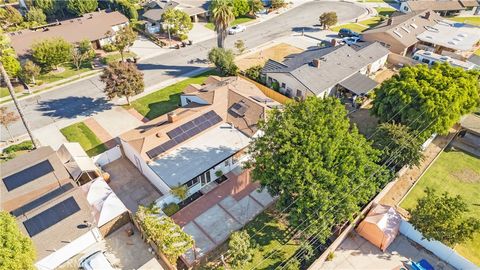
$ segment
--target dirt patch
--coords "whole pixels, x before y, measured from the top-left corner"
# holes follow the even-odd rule
[[[349,117],[350,121],[356,125],[360,133],[364,135],[365,137],[369,137],[372,133],[373,134],[378,124],[378,118],[375,117],[370,114],[370,110],[366,108],[362,108],[350,114],[349,113]]]
[[[302,49],[295,47],[285,43],[281,43],[274,46],[267,48],[263,48],[251,54],[249,54],[236,60],[237,66],[242,70],[248,69],[250,67],[257,65],[262,65],[262,67],[269,58],[276,61],[281,62],[288,56],[293,54],[297,54],[303,51]]]
[[[465,169],[449,173],[460,181],[466,183],[480,183],[480,174],[473,170],[469,168],[467,168]]]

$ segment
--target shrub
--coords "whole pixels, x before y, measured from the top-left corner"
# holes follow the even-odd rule
[[[18,144],[12,145],[8,147],[3,150],[3,153],[8,154],[10,154],[16,152],[29,150],[33,150],[33,143],[30,141],[25,141]]]
[[[221,170],[219,170],[215,172],[215,174],[218,178],[219,177],[223,176],[223,171]]]
[[[272,88],[277,91],[279,91],[279,83],[277,82],[272,82]]]
[[[326,258],[327,261],[332,261],[334,258],[335,257],[334,252],[329,252]]]
[[[112,52],[117,50],[117,48],[112,44],[107,44],[103,46],[102,45],[102,49],[106,52]]]
[[[249,78],[258,82],[261,82],[261,71],[263,67],[261,65],[257,65],[249,68],[245,71],[245,75]]]
[[[166,205],[165,205],[163,209],[162,210],[167,216],[171,216],[173,215],[180,210],[180,208],[177,204],[173,203],[171,203]]]

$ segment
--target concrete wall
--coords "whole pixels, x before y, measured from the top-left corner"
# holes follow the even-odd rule
[[[117,230],[117,229],[130,222],[131,221],[130,216],[130,215],[127,211],[122,214],[106,223],[100,227],[99,226],[99,230],[102,236],[105,237]]]
[[[98,166],[103,166],[118,159],[122,157],[120,146],[119,147],[118,145],[113,148],[106,151],[96,156],[92,157],[93,162]]]
[[[476,265],[457,253],[449,247],[438,241],[430,241],[423,239],[423,235],[413,227],[413,225],[408,222],[403,220],[400,226],[400,232],[408,238],[424,247],[424,248],[428,250],[457,269],[480,269]]]
[[[52,270],[79,253],[93,244],[102,240],[103,239],[98,229],[95,228],[74,240],[63,247],[57,250],[53,253],[35,263],[35,266],[40,270]]]
[[[193,95],[181,95],[180,97],[181,105],[182,107],[187,105],[188,104],[187,100],[188,98],[191,102],[195,102],[195,103],[207,105],[208,103],[204,100],[197,96]]]

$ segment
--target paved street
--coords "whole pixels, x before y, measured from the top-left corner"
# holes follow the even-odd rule
[[[99,75],[94,77],[64,86],[59,89],[20,101],[23,107],[28,120],[33,129],[38,129],[54,123],[59,128],[78,120],[112,108],[114,104],[107,101],[102,91],[102,84],[99,80]],[[365,12],[364,8],[348,2],[323,2],[316,1],[307,3],[262,23],[250,26],[244,33],[227,37],[227,46],[232,47],[236,39],[243,39],[248,50],[283,36],[304,32],[319,31],[314,25],[318,23],[318,16],[324,12],[331,11],[336,11],[340,22],[352,20]],[[217,44],[215,38],[200,43],[141,61],[138,66],[145,74],[144,78],[147,91],[156,89],[157,85],[165,81],[206,66],[205,61],[208,51]],[[13,136],[19,136],[27,133],[19,120],[10,127]],[[1,139],[5,140],[9,137],[2,126],[1,131]],[[8,104],[9,110],[14,110],[13,104]]]

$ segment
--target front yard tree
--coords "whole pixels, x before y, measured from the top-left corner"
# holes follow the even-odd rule
[[[125,97],[127,101],[128,105],[130,105],[130,97],[138,94],[144,91],[143,73],[138,70],[135,64],[126,62],[113,62],[108,65],[104,70],[101,76],[101,81],[105,83],[105,87],[104,92],[106,93],[107,97],[111,99],[115,97]]]
[[[217,35],[217,46],[220,48],[224,48],[224,44],[227,34],[227,30],[230,24],[234,21],[235,17],[233,11],[232,1],[226,0],[212,0],[210,7],[210,11],[212,15],[213,21]]]
[[[185,12],[181,10],[175,9],[168,9],[163,15],[163,20],[169,29],[170,33],[178,37],[182,40],[188,39],[187,33],[193,28],[193,24],[189,15]]]
[[[383,123],[378,126],[373,139],[374,143],[373,146],[378,149],[383,150],[383,162],[394,164],[398,168],[408,165],[410,167],[419,165],[423,157],[421,148],[422,144],[422,140],[405,125],[392,123]]]
[[[261,72],[263,68],[261,65],[256,65],[251,67],[246,70],[245,71],[245,75],[249,78],[256,81],[261,83]]]
[[[50,16],[54,15],[58,8],[57,0],[34,0],[33,3],[34,7],[41,9],[44,13]]]
[[[18,60],[13,54],[5,54],[7,55],[0,56],[0,61],[3,65],[7,73],[10,77],[16,77],[21,68],[20,62]]]
[[[238,68],[235,63],[235,56],[232,50],[226,50],[222,48],[214,48],[209,52],[208,57],[210,62],[212,62],[221,73],[226,76],[235,76],[238,72]]]
[[[15,8],[12,6],[7,6],[4,8],[0,8],[0,26],[5,29],[11,26],[16,26],[20,25],[23,21],[23,17],[19,11]]]
[[[244,41],[239,39],[240,40],[236,40],[234,44],[235,48],[237,49],[239,54],[243,54],[243,53],[246,49]]]
[[[337,98],[320,99],[315,97],[309,97],[303,102],[295,102],[287,103],[282,111],[273,109],[265,122],[259,123],[264,135],[255,139],[250,150],[252,159],[248,164],[252,169],[252,178],[258,180],[272,195],[279,196],[278,203],[281,208],[289,207],[288,217],[291,226],[303,228],[308,227],[307,233],[318,232],[318,237],[322,242],[330,236],[332,226],[342,223],[352,218],[355,213],[376,194],[380,187],[388,181],[390,174],[386,168],[377,164],[380,160],[380,151],[373,148],[363,135],[359,134],[357,129],[350,124],[346,110]]]
[[[67,0],[67,7],[68,11],[78,16],[95,11],[97,9],[98,5],[98,1],[96,0]]]
[[[124,61],[124,54],[128,47],[132,46],[137,37],[137,33],[135,32],[131,26],[126,26],[116,32],[115,39],[113,43],[115,47],[119,52],[121,56],[122,61]]]
[[[46,16],[42,10],[38,8],[32,7],[31,6],[25,16],[25,17],[28,22],[34,22],[38,25],[41,25],[46,24]]]
[[[23,66],[22,68],[21,75],[22,79],[26,82],[24,83],[31,83],[36,84],[36,82],[35,78],[40,75],[41,69],[41,68],[32,61],[31,60],[27,60]]]
[[[0,211],[0,237],[1,241],[0,250],[0,269],[35,269],[34,264],[36,258],[34,246],[30,238],[24,235],[19,229],[15,217],[4,211]]]
[[[248,0],[233,0],[233,12],[235,17],[237,17],[245,15],[250,11]]]
[[[326,29],[336,24],[337,24],[338,20],[336,12],[326,12],[322,14],[321,15],[319,18],[320,24],[324,29]]]
[[[409,126],[413,130],[426,130],[420,137],[424,140],[434,133],[447,134],[449,129],[458,121],[462,115],[467,114],[475,110],[479,103],[479,84],[480,72],[476,70],[465,71],[461,68],[451,66],[446,63],[433,65],[430,69],[427,65],[420,65],[405,67],[401,69],[399,74],[383,82],[381,86],[375,90],[375,98],[373,102],[372,113],[379,117],[381,121],[392,121]]]
[[[79,42],[77,46],[72,49],[72,56],[71,54],[72,61],[75,66],[77,70],[79,70],[83,63],[90,60],[95,56],[95,52],[91,45],[90,41],[88,40],[84,40],[80,42]]]
[[[286,0],[272,0],[271,3],[271,8],[273,9],[277,9],[285,7],[288,4],[284,1]]]
[[[52,68],[57,69],[60,64],[70,61],[71,56],[72,45],[65,40],[61,38],[56,38],[52,39],[46,39],[38,42],[32,45],[33,56],[36,62],[45,67],[49,69]]]
[[[230,239],[228,245],[228,252],[231,263],[235,268],[235,269],[240,268],[246,263],[252,259],[252,247],[250,239],[250,236],[245,229],[241,231],[237,231],[231,234]]]
[[[467,205],[460,196],[452,197],[446,192],[441,195],[437,195],[434,190],[427,188],[425,191],[426,195],[422,198],[418,200],[416,207],[410,211],[411,217],[410,222],[416,229],[422,233],[424,238],[428,240],[436,240],[452,247],[458,243],[462,243],[473,238],[474,234],[480,230],[480,220],[472,217],[467,217],[469,210]]]
[[[250,15],[255,16],[256,16],[255,14],[263,10],[264,10],[264,8],[263,4],[261,0],[249,0],[248,5],[249,3],[249,9]]]
[[[0,124],[5,127],[6,130],[9,135],[10,138],[13,142],[13,137],[8,127],[19,119],[18,115],[14,115],[16,114],[13,112],[9,112],[7,109],[7,107],[0,107]]]

